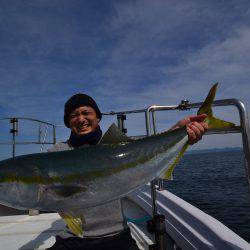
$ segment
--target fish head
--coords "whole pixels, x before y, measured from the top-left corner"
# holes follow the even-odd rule
[[[31,166],[25,167],[24,162],[22,158],[19,160],[11,158],[0,162],[0,204],[11,207],[15,208],[24,209],[33,208],[34,204],[32,204],[36,199],[39,187],[36,183],[32,183],[28,176],[34,175],[36,170],[31,168]]]

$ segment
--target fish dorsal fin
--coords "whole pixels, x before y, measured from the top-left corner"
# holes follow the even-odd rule
[[[117,126],[113,123],[106,132],[103,136],[99,143],[100,144],[112,144],[124,142],[130,142],[133,140],[131,139],[123,133],[120,130]]]
[[[71,232],[75,235],[79,237],[82,237],[83,235],[83,225],[85,222],[85,220],[83,216],[82,215],[78,215],[77,213],[69,211],[65,212],[66,211],[62,212],[58,212],[61,217],[62,217],[64,221],[67,225]]]

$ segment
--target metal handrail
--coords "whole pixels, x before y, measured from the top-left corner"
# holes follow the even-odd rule
[[[237,107],[239,113],[240,121],[240,126],[236,126],[232,128],[216,129],[209,129],[205,134],[214,134],[237,133],[242,133],[242,138],[243,150],[245,158],[245,169],[248,182],[249,190],[250,188],[250,134],[248,116],[246,108],[242,101],[235,99],[224,99],[222,100],[217,100],[213,102],[212,106],[233,106]],[[103,115],[117,115],[118,125],[119,129],[123,131],[127,131],[124,127],[124,121],[121,120],[122,115],[138,113],[145,113],[146,128],[146,132],[147,136],[151,136],[151,132],[153,129],[153,134],[156,134],[155,111],[178,110],[187,110],[195,108],[199,108],[204,102],[191,103],[187,100],[182,100],[180,104],[176,105],[161,106],[157,105],[152,105],[145,109],[132,110],[116,112],[112,111],[108,113],[103,113]],[[153,215],[157,215],[156,198],[156,190],[155,185],[161,183],[154,180],[151,183],[151,187],[152,209]],[[151,127],[151,118],[152,120],[152,130]]]
[[[246,164],[245,165],[246,176],[247,176],[249,188],[250,190],[250,134],[248,116],[246,108],[242,101],[235,99],[224,99],[220,100],[215,100],[211,106],[233,106],[237,107],[239,113],[240,121],[240,126],[235,126],[234,128],[216,129],[211,129],[206,132],[206,134],[211,134],[238,133],[242,133],[242,138],[243,150]],[[103,115],[117,115],[118,124],[120,129],[124,131],[124,123],[119,120],[118,116],[129,114],[140,113],[145,113],[146,126],[146,130],[147,136],[151,135],[151,126],[150,115],[151,113],[153,133],[156,133],[155,111],[178,110],[187,110],[195,108],[199,108],[204,102],[191,103],[187,100],[182,100],[180,104],[176,105],[161,106],[157,105],[152,105],[145,109],[131,110],[114,112],[114,111],[103,113]]]
[[[55,125],[51,123],[36,119],[25,117],[0,117],[0,121],[7,120],[9,120],[13,125],[12,130],[11,128],[10,133],[12,133],[12,141],[10,142],[0,142],[0,145],[12,145],[12,157],[15,157],[16,151],[16,145],[22,145],[35,144],[42,145],[42,147],[46,144],[55,144],[56,142],[56,125]],[[33,122],[37,122],[39,125],[38,137],[38,141],[28,141],[16,142],[16,137],[18,133],[18,124],[19,120],[24,120]],[[52,127],[52,131],[53,135],[52,142],[46,142],[45,139],[46,141],[47,130],[49,126]],[[44,137],[42,143],[40,140],[40,135],[41,131],[40,130],[40,126],[41,124],[46,125],[46,133]]]
[[[242,135],[243,150],[245,158],[245,167],[246,175],[248,180],[249,190],[250,188],[250,134],[248,116],[246,108],[242,101],[235,99],[224,99],[222,100],[217,100],[213,102],[212,106],[233,106],[237,107],[239,113],[240,121],[240,126],[236,126],[235,128],[223,129],[209,130],[207,134],[224,133],[241,133]],[[203,103],[204,102],[195,103],[191,103],[185,102],[187,103],[183,106],[179,105],[165,106],[157,106],[155,105],[148,107],[145,113],[147,135],[151,135],[150,126],[150,112],[160,111],[165,110],[173,110],[188,109],[199,108]],[[154,128],[154,123],[153,126]]]
[[[57,126],[51,123],[47,122],[37,119],[26,117],[0,117],[0,121],[3,120],[9,120],[13,119],[24,120],[32,121],[40,123],[45,124],[52,126]]]

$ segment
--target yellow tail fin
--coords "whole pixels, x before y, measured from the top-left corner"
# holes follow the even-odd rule
[[[207,114],[207,116],[204,121],[207,123],[209,128],[222,128],[235,126],[235,124],[230,122],[224,121],[217,118],[213,117],[212,104],[213,103],[217,88],[218,84],[219,83],[217,83],[213,85],[208,94],[208,95],[202,105],[199,109],[197,113],[197,115],[203,114]]]
[[[212,86],[205,100],[202,105],[199,109],[197,113],[197,115],[203,114],[207,114],[207,116],[204,121],[207,123],[209,128],[222,128],[235,126],[235,124],[230,122],[224,121],[217,118],[213,117],[212,106],[216,92],[218,84],[219,83],[217,83]],[[167,170],[161,177],[164,179],[171,180],[172,178],[172,174],[176,165],[177,165],[187,149],[189,145],[190,144],[186,143],[181,150],[177,156]]]

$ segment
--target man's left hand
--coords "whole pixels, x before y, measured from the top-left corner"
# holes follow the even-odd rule
[[[181,120],[175,125],[170,129],[177,129],[177,128],[186,126],[187,131],[189,139],[189,144],[192,145],[200,140],[205,132],[207,131],[208,127],[207,123],[203,121],[208,116],[205,114],[200,114],[202,115],[190,116],[189,116]]]

